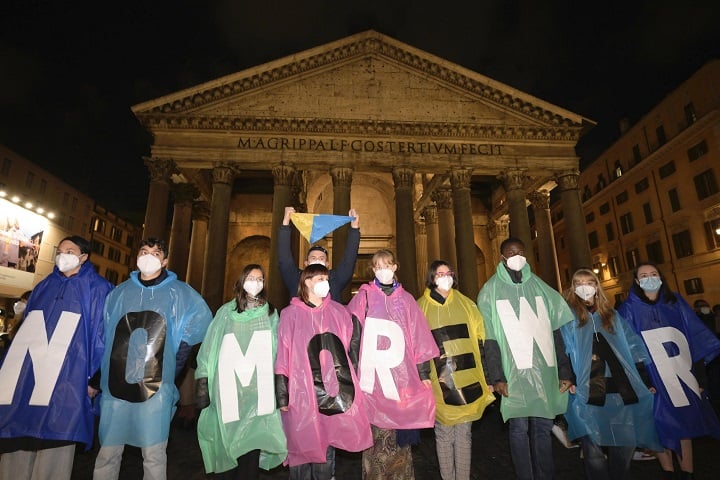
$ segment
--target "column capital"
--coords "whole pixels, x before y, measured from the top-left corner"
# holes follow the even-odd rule
[[[145,157],[143,158],[145,166],[149,169],[150,177],[152,182],[158,182],[169,183],[171,174],[175,171],[175,165],[173,161],[169,159],[163,159],[152,157]]]
[[[218,162],[213,164],[212,175],[212,180],[213,184],[219,183],[222,184],[230,184],[234,181],[235,177],[239,172],[237,169],[235,164],[222,162]]]
[[[422,221],[416,221],[415,223],[416,235],[426,235],[427,233],[426,227],[426,223]]]
[[[488,225],[488,229],[489,237],[491,240],[499,238],[503,239],[508,238],[509,234],[509,222],[505,220],[496,220]]]
[[[289,164],[280,163],[272,166],[272,173],[275,186],[281,185],[293,187],[296,182],[296,170],[294,166]]]
[[[352,182],[353,168],[348,167],[337,166],[339,167],[330,167],[330,173],[332,180],[333,186],[342,187],[350,187]]]
[[[528,197],[534,209],[548,209],[549,207],[550,193],[546,190],[541,190],[539,191],[534,191],[529,193]]]
[[[466,168],[454,168],[449,171],[449,176],[451,185],[454,190],[466,189],[470,189],[472,173],[472,169]]]
[[[425,220],[425,224],[437,224],[438,222],[437,206],[433,204],[428,204],[423,210],[423,216]]]
[[[189,204],[199,195],[199,191],[196,186],[190,183],[181,183],[177,184],[172,184],[171,189],[172,196],[175,203],[182,204],[184,203]]]
[[[403,189],[412,189],[414,185],[414,177],[415,173],[414,169],[407,167],[396,167],[392,169],[392,175],[394,182],[396,190]]]
[[[571,190],[579,188],[579,174],[580,174],[578,170],[569,170],[567,171],[557,172],[555,176],[556,181],[561,191]]]
[[[450,189],[446,188],[438,188],[431,195],[437,206],[437,209],[452,209],[452,194]]]
[[[208,202],[204,201],[198,201],[193,203],[192,210],[192,220],[200,220],[209,221],[210,213],[210,206]]]
[[[509,169],[502,172],[498,177],[502,182],[504,187],[507,192],[514,190],[524,189],[525,182],[526,178],[527,180],[526,169],[518,168],[516,169]]]

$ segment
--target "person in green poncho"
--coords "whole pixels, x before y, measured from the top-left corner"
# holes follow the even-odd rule
[[[524,255],[524,243],[518,238],[511,237],[502,242],[500,247],[502,258],[495,273],[485,284],[478,295],[477,302],[485,322],[486,341],[484,346],[488,373],[488,382],[501,397],[501,412],[504,420],[509,422],[509,439],[511,456],[517,477],[521,480],[552,479],[554,474],[551,431],[554,417],[567,411],[567,391],[574,388],[570,364],[559,328],[574,319],[573,313],[561,295],[532,273]]]
[[[260,265],[250,264],[244,268],[234,287],[235,298],[219,309],[208,330],[197,357],[196,384],[196,404],[202,410],[198,422],[198,437],[206,471],[218,473],[217,478],[228,479],[259,479],[258,467],[268,470],[279,465],[287,457],[287,447],[279,411],[276,407],[273,370],[277,349],[278,312],[267,301],[263,270]]]

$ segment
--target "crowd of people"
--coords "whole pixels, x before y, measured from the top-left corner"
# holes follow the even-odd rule
[[[289,222],[294,209],[288,206],[280,233],[280,273],[293,298],[281,312],[268,302],[264,268],[257,263],[245,266],[235,282],[232,299],[213,315],[201,295],[167,269],[167,243],[152,237],[140,242],[136,271],[116,288],[99,276],[89,261],[90,242],[75,235],[59,242],[55,270],[34,288],[22,312],[23,320],[0,361],[0,479],[71,479],[75,445],[90,449],[95,437],[95,417],[99,414],[99,448],[93,475],[95,479],[118,479],[125,445],[141,448],[145,480],[166,479],[168,435],[179,397],[177,385],[196,344],[195,395],[198,439],[206,472],[221,479],[258,479],[260,470],[286,465],[291,480],[330,480],[335,475],[335,449],[362,453],[362,479],[414,479],[412,446],[420,442],[420,429],[433,428],[441,479],[469,480],[472,455],[471,426],[495,400],[509,428],[508,441],[516,477],[523,480],[553,479],[552,431],[555,418],[564,414],[570,440],[580,442],[587,479],[626,479],[636,449],[654,453],[666,478],[693,478],[692,438],[708,435],[720,438],[720,424],[710,401],[715,400],[720,342],[701,316],[710,305],[690,305],[669,287],[655,264],[638,265],[626,302],[613,309],[592,269],[578,269],[566,291],[559,293],[534,274],[526,260],[523,241],[511,237],[502,242],[496,271],[473,300],[460,293],[451,263],[437,258],[429,265],[423,294],[416,300],[397,279],[398,264],[392,251],[381,249],[372,256],[372,280],[362,285],[346,306],[339,301],[352,277],[360,239],[358,214],[353,210],[345,254],[337,269],[329,269],[327,250],[313,244],[300,270],[291,255]]]

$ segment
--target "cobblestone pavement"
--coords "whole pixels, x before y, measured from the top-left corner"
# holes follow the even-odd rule
[[[472,479],[488,479],[492,478],[513,479],[514,475],[509,453],[506,425],[502,423],[497,407],[493,406],[486,411],[485,417],[473,425],[473,446]],[[206,480],[214,477],[205,473],[194,429],[184,429],[174,425],[172,429],[168,449],[168,480]],[[717,479],[720,467],[720,441],[707,438],[694,440],[696,480]],[[422,432],[422,442],[413,451],[416,480],[440,480],[436,457],[433,432],[429,429]],[[553,439],[554,455],[557,480],[575,480],[584,478],[583,470],[578,448],[567,449]],[[360,454],[337,451],[336,480],[357,480],[361,479]],[[128,447],[124,456],[120,480],[142,480],[142,459],[139,449]],[[72,480],[88,480],[92,478],[92,469],[97,448],[76,455]],[[632,461],[632,480],[660,479],[660,469],[656,460],[644,461]],[[283,480],[288,478],[287,468],[279,467],[270,472],[261,474],[263,480]]]

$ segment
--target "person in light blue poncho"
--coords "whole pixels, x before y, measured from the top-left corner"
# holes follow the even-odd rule
[[[581,269],[574,273],[571,286],[564,292],[564,296],[575,315],[575,321],[562,326],[561,331],[576,379],[569,398],[568,409],[565,415],[568,425],[568,435],[571,440],[581,439],[586,477],[591,480],[622,480],[628,477],[635,446],[657,451],[662,449],[656,432],[652,415],[654,390],[644,365],[651,360],[642,340],[630,327],[625,320],[612,309],[596,275],[589,269]]]
[[[165,479],[167,464],[166,449],[170,424],[179,395],[174,379],[181,371],[193,345],[201,342],[212,319],[212,313],[201,296],[172,272],[166,270],[168,250],[164,241],[150,238],[141,242],[137,262],[139,272],[132,272],[130,278],[117,287],[107,299],[104,316],[106,347],[101,368],[101,385],[102,391],[99,436],[101,447],[96,460],[94,474],[95,479],[118,479],[123,450],[126,444],[142,448],[145,479]]]

